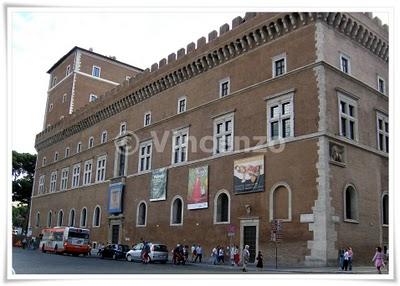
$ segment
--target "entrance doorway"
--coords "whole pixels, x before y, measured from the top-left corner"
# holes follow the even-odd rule
[[[112,238],[111,240],[112,244],[118,244],[119,242],[119,230],[120,226],[118,225],[112,225]]]
[[[250,257],[249,262],[254,263],[255,261],[256,256],[258,252],[259,229],[259,220],[257,219],[251,219],[247,220],[241,220],[240,225],[240,245],[241,249],[243,249],[245,245],[249,245],[249,247]]]

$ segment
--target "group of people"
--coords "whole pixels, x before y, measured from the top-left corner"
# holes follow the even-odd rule
[[[339,250],[339,267],[341,270],[348,271],[352,271],[352,264],[353,256],[353,252],[351,247],[347,247]]]
[[[200,264],[202,262],[203,250],[201,246],[202,245],[199,245],[193,244],[191,248],[192,259],[190,260],[194,263],[196,263],[198,260]]]

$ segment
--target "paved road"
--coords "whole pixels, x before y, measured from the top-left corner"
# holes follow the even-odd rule
[[[16,274],[236,274],[243,274],[240,268],[227,265],[213,265],[205,263],[199,264],[200,263],[193,264],[189,263],[185,265],[174,265],[170,263],[164,264],[149,264],[145,265],[141,263],[129,262],[122,260],[117,261],[106,259],[101,259],[95,256],[81,257],[77,257],[66,255],[59,255],[48,253],[43,253],[38,250],[24,250],[20,248],[13,248],[12,255],[12,265]],[[344,272],[340,271],[335,267],[309,268],[281,268],[277,269],[270,267],[266,267],[260,272],[253,266],[248,267],[249,272],[245,274],[322,274],[376,274],[374,267],[354,267],[352,272]],[[388,273],[385,268],[384,273]]]

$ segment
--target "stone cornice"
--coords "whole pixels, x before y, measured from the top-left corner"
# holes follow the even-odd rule
[[[246,22],[250,25],[251,21],[255,21],[253,25],[237,36],[232,36],[216,45],[212,45],[218,36],[215,30],[209,34],[209,49],[204,50],[204,42],[201,46],[198,40],[198,49],[205,52],[196,55],[192,43],[188,45],[187,54],[194,53],[191,57],[185,56],[185,51],[178,50],[178,61],[175,54],[171,54],[168,58],[168,64],[164,67],[165,61],[160,61],[160,71],[158,64],[154,64],[151,72],[148,68],[142,73],[107,92],[96,101],[75,112],[37,135],[36,139],[35,148],[39,151],[87,128],[153,96],[218,66],[262,45],[273,41],[290,32],[319,20],[324,21],[352,39],[361,43],[380,57],[387,61],[388,47],[387,43],[370,32],[346,14],[342,13],[280,13],[259,23],[254,20],[264,13],[247,13],[245,19],[238,17],[233,20],[232,25],[234,27]],[[221,40],[229,31],[229,24],[220,27]],[[99,109],[102,104],[106,104],[106,107]],[[166,71],[160,75],[161,68]],[[171,63],[171,68],[167,69]]]

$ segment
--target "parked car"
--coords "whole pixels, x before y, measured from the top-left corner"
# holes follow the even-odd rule
[[[118,259],[125,258],[127,253],[130,249],[128,245],[118,244],[113,244],[105,246],[101,253],[101,258],[106,258],[104,257],[111,258],[116,260]]]
[[[150,262],[155,262],[166,263],[168,260],[168,250],[166,245],[158,243],[149,243],[150,248],[149,259],[150,257]],[[144,244],[142,243],[138,243],[129,251],[126,253],[126,257],[127,261],[142,261],[142,257],[141,257]]]

